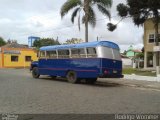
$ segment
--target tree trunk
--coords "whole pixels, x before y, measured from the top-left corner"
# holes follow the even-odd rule
[[[89,0],[84,0],[84,5],[85,19],[85,42],[88,42],[88,25],[89,11]]]

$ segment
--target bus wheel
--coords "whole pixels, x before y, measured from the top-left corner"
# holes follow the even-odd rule
[[[33,78],[39,78],[39,76],[40,76],[38,72],[38,68],[36,67],[34,67],[32,71],[32,74]]]
[[[87,78],[86,81],[87,84],[94,84],[97,80],[97,78]]]
[[[77,76],[75,71],[70,71],[68,72],[66,77],[67,77],[68,82],[73,83],[77,83],[78,81]]]

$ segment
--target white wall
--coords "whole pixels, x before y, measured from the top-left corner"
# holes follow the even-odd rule
[[[122,58],[122,62],[123,66],[132,66],[132,60],[128,58]]]

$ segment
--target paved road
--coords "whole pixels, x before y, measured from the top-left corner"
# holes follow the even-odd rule
[[[76,84],[71,84],[62,79],[56,80],[49,78],[45,77],[38,79],[33,79],[30,72],[26,69],[0,69],[0,113],[59,113],[93,113],[91,114],[98,113],[160,113],[160,91],[156,91],[148,89],[141,89],[119,85],[120,84],[109,83],[103,80],[103,81],[99,80],[96,85]]]

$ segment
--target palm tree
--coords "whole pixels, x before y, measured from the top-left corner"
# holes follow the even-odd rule
[[[78,21],[79,31],[80,29],[80,22],[81,16],[80,12],[83,10],[85,14],[84,15],[82,18],[82,22],[85,23],[85,42],[88,42],[88,23],[89,23],[93,26],[91,27],[95,27],[96,23],[96,17],[95,13],[93,9],[93,6],[97,6],[98,10],[102,13],[109,18],[111,17],[110,13],[109,8],[111,8],[112,4],[112,0],[83,0],[85,1],[77,0],[67,0],[63,5],[61,8],[61,9],[60,13],[62,18],[71,10],[74,9],[73,14],[72,12],[71,19],[72,23],[74,23],[74,20],[78,13]]]

